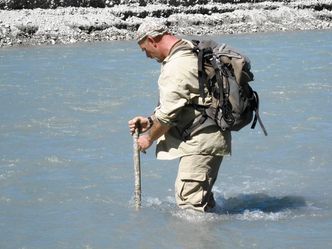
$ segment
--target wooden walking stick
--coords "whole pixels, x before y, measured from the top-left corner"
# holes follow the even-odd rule
[[[140,152],[138,146],[138,139],[140,130],[139,126],[135,131],[133,137],[133,142],[134,158],[133,156],[134,161],[135,179],[135,192],[134,190],[135,205],[136,209],[139,209],[141,206],[141,173],[140,156]]]

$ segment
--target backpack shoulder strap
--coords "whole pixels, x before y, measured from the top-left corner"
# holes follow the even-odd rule
[[[215,42],[211,40],[203,41],[194,40],[192,41],[193,47],[192,51],[196,54],[197,54],[198,60],[198,75],[199,85],[200,97],[204,99],[205,97],[205,87],[207,86],[209,92],[211,91],[210,87],[206,84],[208,84],[208,76],[205,69],[204,65],[206,62],[211,63],[210,61],[213,55],[213,49],[218,46]]]

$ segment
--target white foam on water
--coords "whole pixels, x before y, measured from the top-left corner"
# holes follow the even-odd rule
[[[278,221],[284,219],[286,219],[291,217],[291,212],[290,210],[279,212],[274,213],[272,212],[266,213],[262,211],[259,210],[253,211],[246,210],[242,213],[244,214],[239,214],[234,217],[239,220],[250,221],[256,221],[260,220],[269,221]]]
[[[179,210],[179,209],[171,211],[171,214],[175,217],[182,219],[191,223],[214,222],[226,221],[233,220],[246,221],[250,222],[255,221],[270,221],[277,222],[283,220],[287,220],[300,218],[305,217],[319,217],[323,215],[323,214],[318,213],[322,210],[314,208],[303,208],[295,210],[290,209],[286,209],[282,211],[274,212],[266,212],[259,210],[244,210],[243,212],[236,214],[229,214],[219,207],[217,207],[214,212],[208,213],[203,213],[191,210]]]
[[[176,211],[171,212],[172,216],[182,219],[191,223],[201,223],[218,221],[222,220],[226,220],[228,218],[225,216],[220,216],[216,214],[212,213],[202,213],[197,211],[191,210],[176,210]]]
[[[18,159],[3,159],[1,160],[0,175],[0,181],[3,180],[7,180],[12,177],[16,175],[17,174],[17,170],[16,168],[17,164],[22,160]]]
[[[0,180],[6,180],[11,177],[15,175],[15,171],[13,170],[9,170],[1,174],[0,175]]]
[[[72,161],[71,159],[65,158],[58,155],[47,155],[40,161],[38,163],[39,166],[49,167],[54,168],[61,167],[65,167],[69,165]]]
[[[52,164],[62,164],[70,161],[71,160],[67,160],[59,158],[58,156],[52,155],[53,156],[49,156],[45,158],[46,161]]]
[[[94,107],[71,107],[72,110],[75,111],[81,112],[92,113],[98,113],[100,110]]]
[[[11,199],[7,197],[1,196],[0,199],[0,203],[10,203],[11,201]]]
[[[72,106],[70,107],[73,111],[89,113],[101,113],[105,114],[106,113],[110,113],[123,104],[122,101],[116,101],[116,102],[112,100],[110,101],[105,101],[107,100],[103,101],[100,101],[88,103],[84,103],[84,105],[80,106]]]
[[[163,199],[161,199],[157,197],[150,197],[142,198],[142,205],[146,207],[152,208],[156,208],[160,209],[165,212],[167,212],[176,208],[176,205],[174,197],[168,196],[167,196]]]
[[[322,209],[315,207],[314,203],[308,203],[300,197],[293,196],[277,197],[271,197],[265,194],[251,194],[245,195],[243,194],[236,197],[231,197],[226,199],[219,197],[217,199],[217,204],[215,208],[209,212],[203,213],[188,209],[187,210],[179,209],[176,205],[174,197],[168,196],[163,199],[156,197],[147,197],[142,199],[142,208],[152,208],[161,210],[164,213],[168,213],[174,217],[184,220],[191,223],[196,223],[217,222],[230,220],[249,221],[276,221],[293,219],[310,216],[315,217],[322,215]],[[132,199],[129,204],[134,207],[134,199]]]

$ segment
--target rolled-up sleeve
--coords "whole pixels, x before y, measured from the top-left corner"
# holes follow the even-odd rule
[[[178,121],[180,112],[182,108],[189,103],[190,97],[190,93],[186,79],[180,69],[172,67],[167,67],[163,69],[158,81],[160,97],[159,101],[160,103],[158,107],[155,111],[155,116],[160,122],[170,126],[176,126]]]

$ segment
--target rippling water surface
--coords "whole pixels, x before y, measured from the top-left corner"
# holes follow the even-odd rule
[[[156,161],[153,147],[142,159],[143,208],[137,212],[133,206],[134,175],[132,157],[132,139],[127,130],[127,120],[137,114],[147,115],[151,113],[158,99],[156,81],[159,74],[159,64],[147,59],[134,42],[116,42],[45,47],[0,49],[0,249],[87,248],[172,248],[176,249],[253,248],[332,248],[332,210],[332,157],[331,153],[332,127],[331,101],[332,83],[332,31],[327,31],[280,33],[213,37],[239,48],[251,58],[256,79],[252,86],[260,93],[262,118],[270,135],[265,138],[258,127],[254,130],[246,129],[233,135],[233,155],[224,160],[215,189],[218,207],[215,213],[194,215],[177,209],[173,195],[177,161]]]

